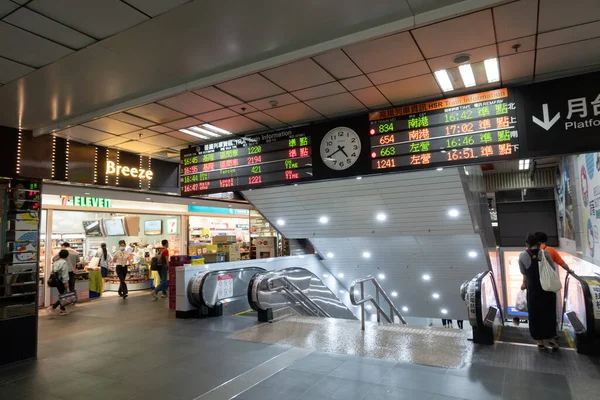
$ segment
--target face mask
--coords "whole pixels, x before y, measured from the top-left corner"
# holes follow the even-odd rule
[[[124,245],[123,247],[122,245],[120,248],[121,251],[124,251],[125,249]]]

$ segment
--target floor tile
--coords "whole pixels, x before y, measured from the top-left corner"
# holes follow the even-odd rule
[[[290,388],[255,386],[233,398],[236,400],[265,400],[269,399],[294,400],[298,399],[306,392],[306,388]]]
[[[511,387],[521,386],[537,388],[541,388],[547,390],[569,392],[569,386],[566,377],[562,375],[520,370],[507,370],[505,376],[505,385]]]
[[[426,392],[434,394],[440,393],[445,375],[435,373],[411,370],[403,368],[394,367],[390,371],[381,381],[380,385],[389,386]]]
[[[387,386],[377,385],[367,394],[364,400],[413,400],[417,399],[422,400],[432,400],[436,396],[432,393],[430,393],[402,388],[391,387]]]
[[[502,400],[519,400],[540,399],[563,400],[571,400],[572,397],[569,391],[555,391],[537,386],[519,385],[510,385],[505,385],[503,392]],[[598,399],[599,395],[596,392],[594,399]]]
[[[323,378],[321,375],[317,375],[304,372],[288,370],[281,371],[259,383],[258,386],[265,387],[277,387],[291,390],[296,389],[300,390],[302,389],[307,390],[312,386],[316,384],[319,380]]]
[[[311,400],[317,398],[347,400],[361,400],[375,386],[368,383],[338,378],[330,376],[324,378],[310,388],[301,398],[303,400]]]
[[[458,369],[448,369],[447,372],[448,375],[458,376],[467,378],[472,381],[487,381],[504,382],[506,371],[509,369],[501,367],[497,367],[479,364],[468,364]]]
[[[600,395],[600,379],[594,379],[574,377],[567,377],[570,389],[574,400],[596,400]]]
[[[322,353],[312,353],[304,358],[299,360],[287,368],[292,370],[308,372],[311,373],[328,375],[343,364],[344,360]]]
[[[388,372],[393,368],[393,364],[385,363],[368,363],[357,361],[347,361],[340,366],[329,375],[336,377],[370,383],[379,383]]]
[[[436,389],[436,394],[440,394],[445,396],[463,398],[473,400],[484,400],[501,399],[503,391],[503,382],[487,381],[473,381],[468,378],[460,377],[458,376],[446,375],[443,379],[440,387]]]

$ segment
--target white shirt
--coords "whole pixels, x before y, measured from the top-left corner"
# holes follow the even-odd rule
[[[120,250],[119,250],[114,254],[115,264],[118,265],[125,266],[130,264],[129,257],[130,259],[130,255],[125,249],[124,251]]]
[[[100,247],[97,252],[95,256],[99,258],[99,266],[101,267],[108,268],[109,262],[112,258],[112,257],[108,251],[107,252],[107,257],[105,260],[104,257],[103,251]]]

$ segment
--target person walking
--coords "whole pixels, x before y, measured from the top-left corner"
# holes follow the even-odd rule
[[[459,329],[463,329],[463,320],[457,320],[457,326]]]
[[[446,319],[442,319],[442,324],[445,329],[447,326],[447,321]]]
[[[158,286],[152,291],[152,295],[155,301],[158,299],[158,292],[162,290],[161,298],[167,298],[168,278],[168,266],[169,256],[168,247],[169,245],[167,239],[161,241],[162,247],[160,250],[160,259],[159,270],[160,282]]]
[[[549,264],[553,266],[553,261],[549,253],[545,251],[540,251],[538,240],[535,235],[530,233],[526,238],[526,250],[519,255],[519,265],[523,278],[521,289],[527,291],[527,302],[529,317],[529,329],[532,338],[538,342],[538,349],[545,349],[547,344],[554,351],[558,350],[559,346],[555,339],[556,335],[556,293],[544,291],[540,283],[539,257],[545,257]]]
[[[101,271],[101,275],[103,279],[107,277],[108,275],[109,259],[110,261],[111,257],[108,252],[107,249],[106,243],[101,243],[100,248],[97,252],[95,256],[99,258],[99,264]]]
[[[62,249],[58,255],[58,259],[52,263],[52,272],[56,274],[57,282],[56,287],[59,293],[59,296],[65,293],[69,290],[69,267],[67,259],[70,255],[67,249]],[[48,307],[48,311],[51,315],[55,313],[57,308],[60,306],[60,315],[63,316],[68,315],[68,313],[64,306],[60,302],[60,297],[52,306]]]
[[[115,254],[113,258],[113,262],[116,266],[116,272],[120,282],[118,293],[125,300],[128,296],[128,290],[127,285],[125,281],[129,266],[132,258],[131,254],[126,251],[126,242],[123,240],[119,240],[119,250]]]
[[[75,291],[75,272],[77,264],[81,262],[81,258],[78,252],[71,248],[69,242],[63,242],[61,246],[62,250],[66,250],[68,252],[68,256],[66,259],[68,266],[68,286],[69,292]],[[53,261],[58,261],[60,257],[57,254],[53,259]]]

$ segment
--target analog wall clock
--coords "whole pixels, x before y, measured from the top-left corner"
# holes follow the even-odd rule
[[[320,151],[320,155],[324,163],[331,169],[340,171],[348,168],[355,164],[359,157],[361,150],[361,142],[357,133],[353,130],[347,127],[338,127],[329,131],[324,137],[321,142]]]

